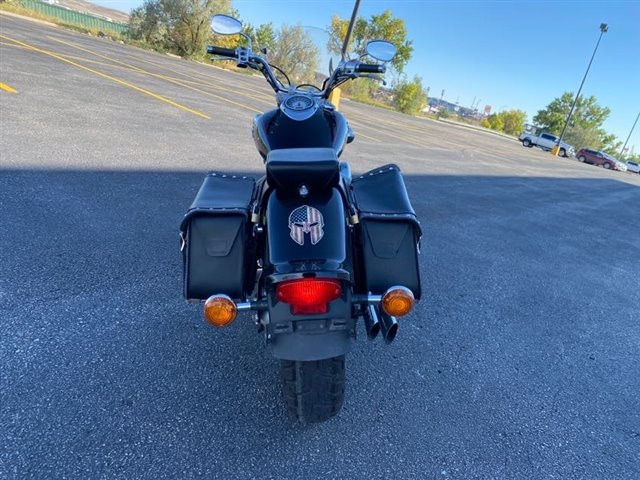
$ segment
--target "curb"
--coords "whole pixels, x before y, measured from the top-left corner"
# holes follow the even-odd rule
[[[433,120],[443,123],[455,126],[489,134],[511,140],[518,141],[517,138],[503,133],[484,128],[448,120],[439,119],[437,120]]]

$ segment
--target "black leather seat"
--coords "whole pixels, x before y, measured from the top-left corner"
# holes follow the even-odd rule
[[[339,163],[334,148],[292,148],[273,150],[267,155],[266,163],[267,181],[272,188],[284,190],[297,189],[303,184],[311,190],[324,190],[339,185]]]

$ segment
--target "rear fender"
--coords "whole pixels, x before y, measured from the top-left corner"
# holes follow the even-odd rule
[[[286,194],[280,191],[273,192],[268,199],[266,212],[267,230],[268,260],[276,274],[316,271],[337,271],[342,269],[347,259],[346,216],[342,198],[336,188],[330,190],[313,194],[303,198],[297,195]]]
[[[347,244],[348,236],[345,211],[342,197],[336,188],[302,197],[278,191],[273,191],[267,202],[266,215],[268,276],[265,284],[268,302],[266,329],[266,339],[274,356],[283,359],[301,361],[318,360],[343,355],[349,351],[355,334],[355,320],[352,315],[351,300],[351,271]],[[342,296],[330,303],[326,314],[293,315],[289,305],[277,300],[275,293],[278,283],[287,280],[310,277],[339,279],[342,285]]]

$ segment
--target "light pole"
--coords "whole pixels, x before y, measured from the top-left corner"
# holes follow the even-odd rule
[[[561,133],[557,143],[552,149],[551,152],[552,154],[557,156],[560,149],[560,145],[569,122],[581,92],[583,86],[599,45],[601,39],[604,33],[608,32],[608,25],[604,23],[600,23],[600,30],[601,32],[597,43],[583,78],[580,86],[565,122]]]
[[[640,112],[639,112],[628,136],[620,152],[620,159],[621,161],[623,157],[622,156],[629,140],[637,123],[639,118],[640,118]]]
[[[439,121],[440,117],[442,108],[443,97],[445,93],[445,91],[446,90],[442,89],[440,100],[438,106],[437,118]]]

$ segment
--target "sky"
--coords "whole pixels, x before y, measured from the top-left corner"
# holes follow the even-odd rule
[[[582,91],[583,96],[596,96],[599,105],[610,107],[611,113],[603,127],[625,142],[640,111],[640,0],[614,1],[497,1],[361,0],[359,14],[366,18],[390,9],[394,16],[404,20],[414,51],[405,71],[409,78],[419,75],[430,96],[439,98],[444,89],[444,100],[470,107],[474,101],[482,108],[489,104],[494,112],[518,108],[526,112],[530,121],[537,112],[566,91],[577,92],[600,34],[600,23],[608,23],[608,32],[603,35]],[[232,4],[243,20],[254,25],[271,22],[277,27],[283,23],[325,27],[334,14],[349,19],[355,2],[350,0],[233,0]],[[90,0],[95,3],[127,12],[142,4],[142,0]],[[640,154],[640,120],[627,144]]]

